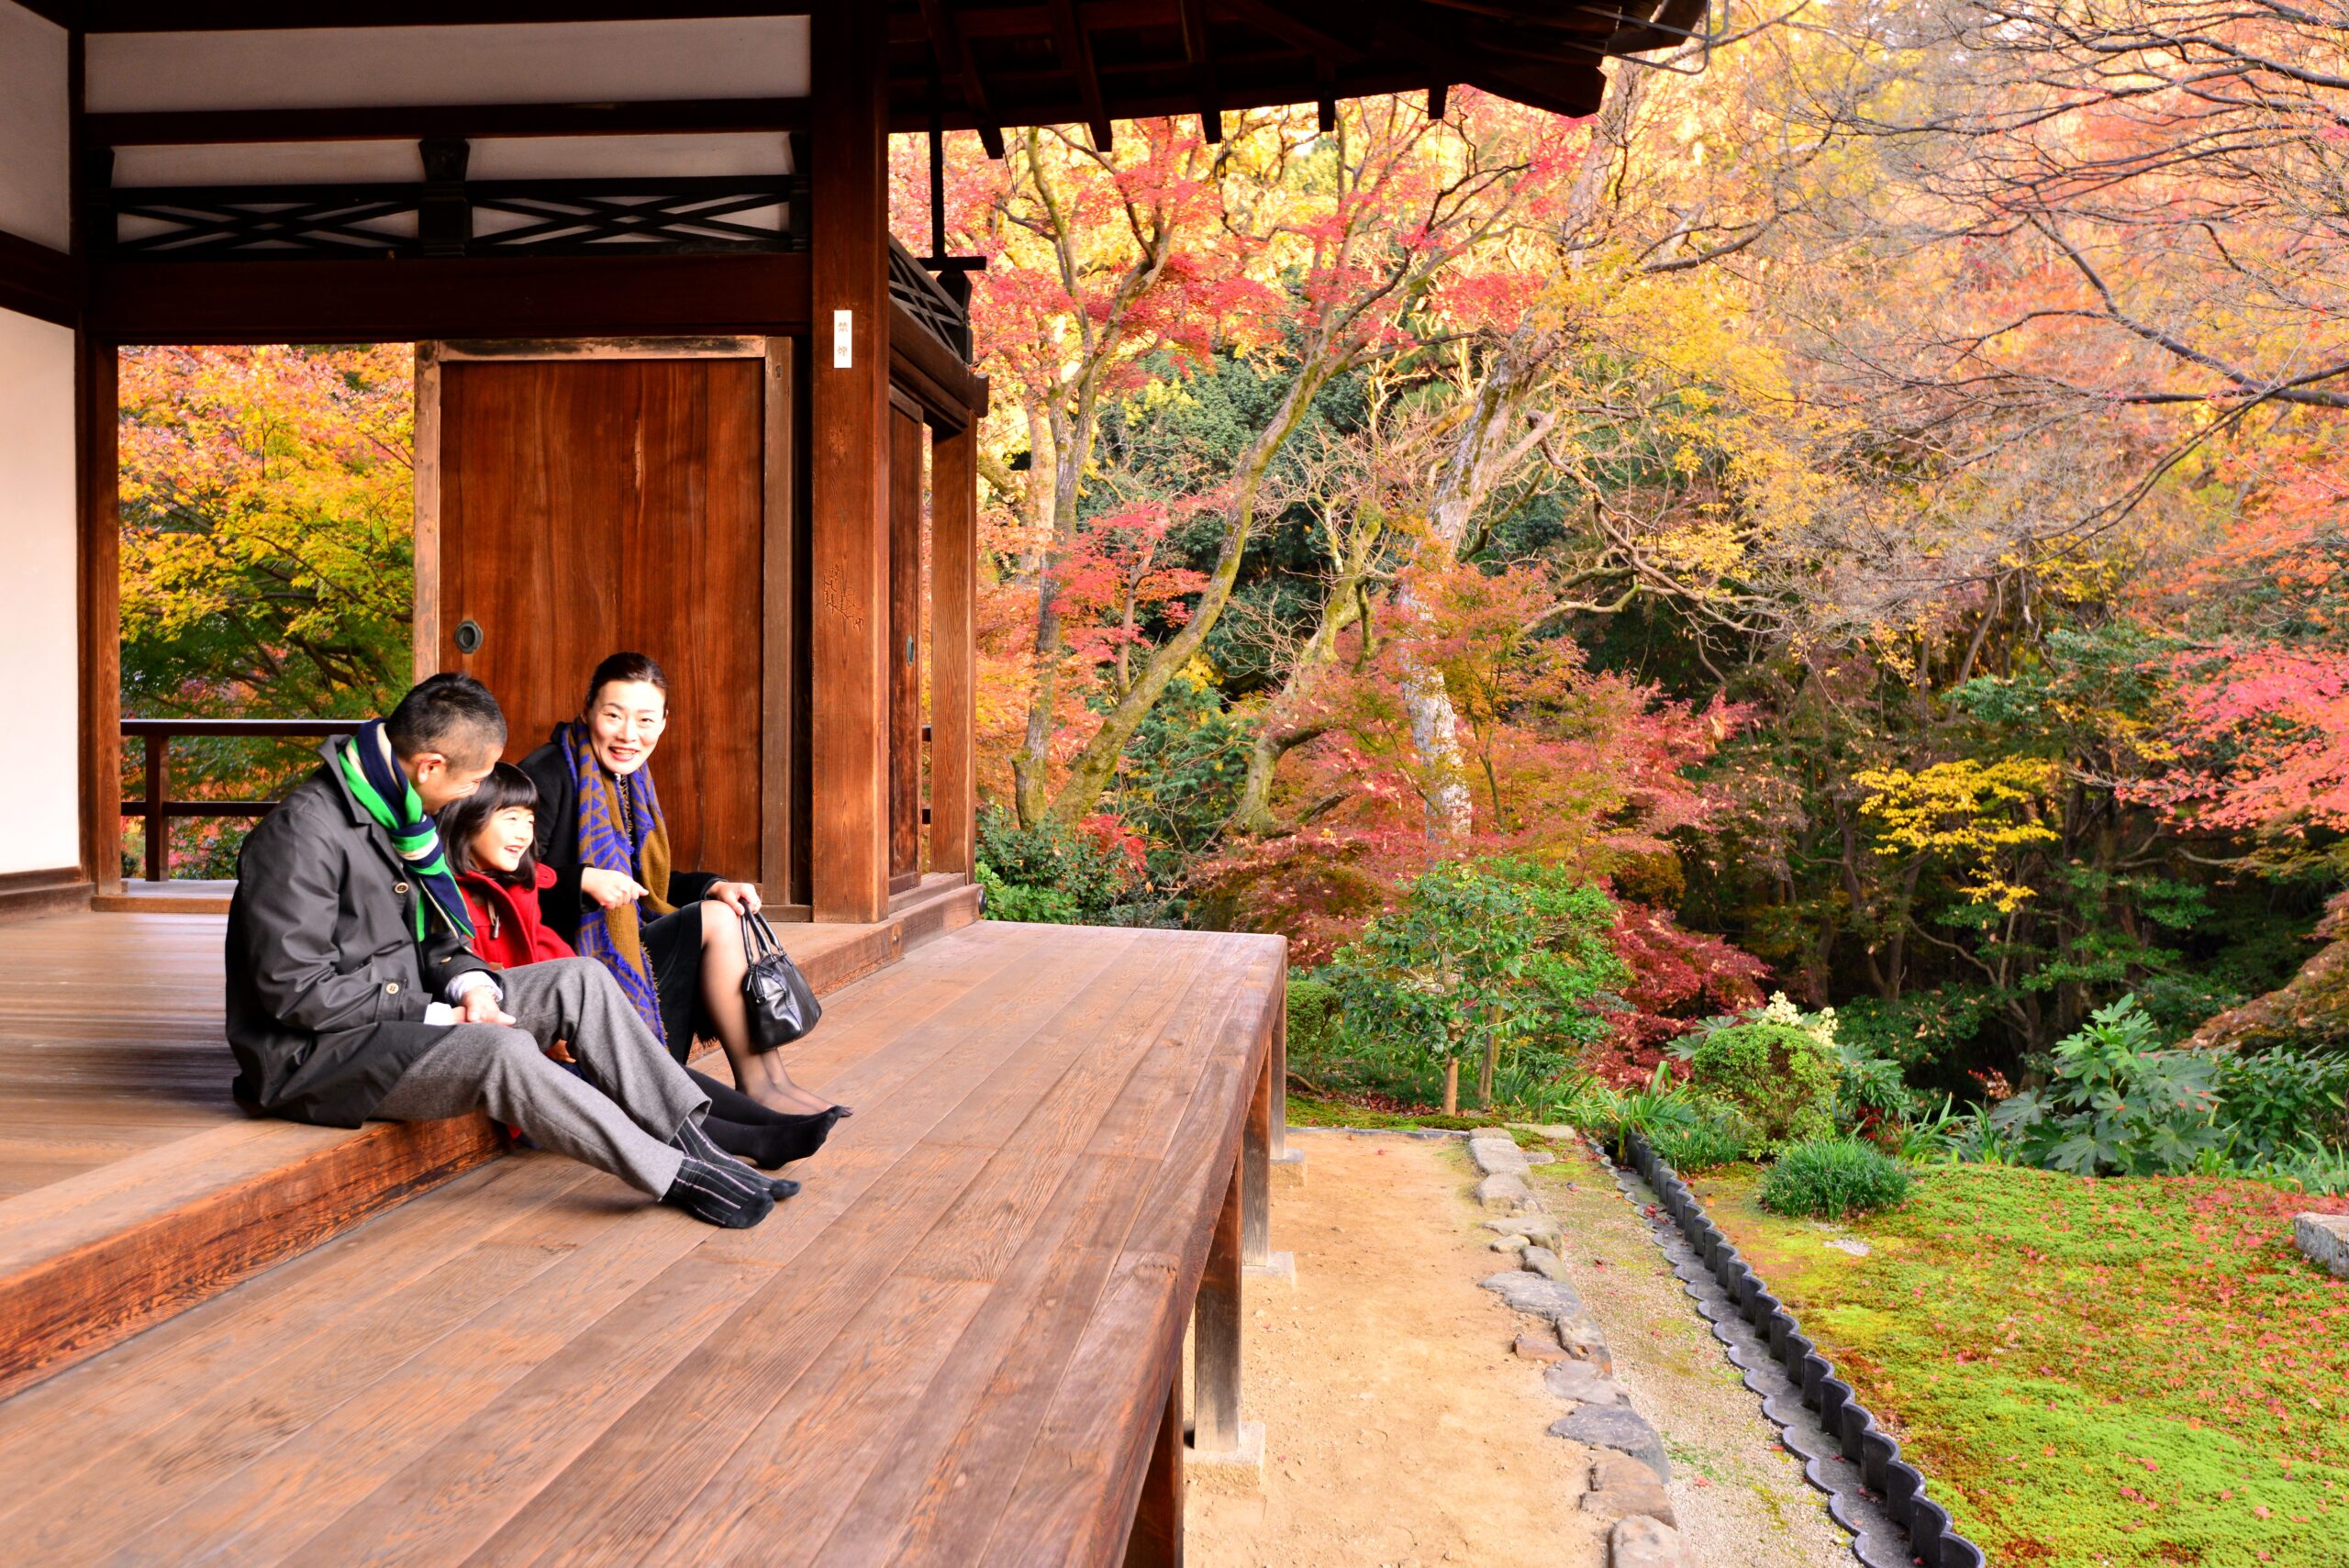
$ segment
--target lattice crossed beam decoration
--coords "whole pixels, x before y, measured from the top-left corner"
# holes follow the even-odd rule
[[[796,221],[777,229],[735,221],[740,214],[783,206],[791,220],[804,213],[806,181],[788,176],[707,177],[639,183],[585,180],[470,183],[461,188],[471,212],[496,212],[533,221],[470,237],[465,249],[473,253],[620,249],[655,250],[785,250],[805,244]],[[369,227],[407,214],[422,215],[432,193],[422,183],[365,186],[124,189],[110,193],[115,216],[169,225],[158,233],[115,239],[114,254],[126,258],[165,260],[258,252],[305,256],[417,254],[424,248],[421,237]]]

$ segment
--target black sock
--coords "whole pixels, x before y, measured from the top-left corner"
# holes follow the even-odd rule
[[[705,1132],[718,1148],[770,1170],[796,1160],[807,1158],[821,1149],[836,1118],[829,1112],[810,1117],[789,1118],[788,1124],[744,1125],[712,1115],[704,1123]]]
[[[738,1189],[762,1188],[775,1201],[789,1198],[800,1190],[797,1181],[754,1176],[731,1157],[729,1152],[748,1152],[768,1169],[801,1156],[793,1152],[796,1141],[805,1141],[799,1129],[746,1128],[717,1119],[686,1118],[671,1141],[693,1159],[709,1166]],[[737,1143],[749,1145],[738,1151]]]
[[[765,1181],[743,1171],[738,1177],[725,1169],[688,1155],[681,1163],[678,1173],[661,1201],[683,1209],[707,1223],[726,1229],[745,1229],[758,1224],[773,1211],[775,1200]]]
[[[709,1117],[753,1127],[774,1123],[795,1126],[828,1117],[835,1119],[848,1113],[848,1107],[836,1106],[817,1113],[791,1113],[775,1110],[736,1088],[689,1068],[688,1075],[710,1099]]]

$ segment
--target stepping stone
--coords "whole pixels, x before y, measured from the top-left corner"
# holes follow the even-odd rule
[[[2313,1262],[2342,1277],[2349,1277],[2349,1216],[2317,1213],[2304,1213],[2294,1218],[2294,1232],[2296,1246]]]
[[[1544,1385],[1552,1394],[1578,1404],[1610,1405],[1623,1403],[1623,1395],[1620,1386],[1589,1361],[1567,1358],[1549,1367],[1544,1373]],[[1603,1485],[1607,1483],[1594,1481],[1594,1485]]]
[[[1618,1522],[1610,1535],[1609,1568],[1686,1568],[1676,1530],[1653,1518],[1636,1515]]]
[[[1512,1347],[1515,1354],[1521,1359],[1541,1362],[1565,1362],[1569,1353],[1564,1346],[1555,1341],[1531,1335],[1521,1335],[1515,1340]]]
[[[1583,1511],[1611,1519],[1637,1516],[1648,1518],[1668,1526],[1677,1524],[1667,1490],[1649,1473],[1643,1482],[1584,1492],[1578,1503]]]
[[[1533,1243],[1555,1249],[1562,1234],[1556,1219],[1543,1213],[1531,1212],[1508,1218],[1483,1221],[1485,1228],[1503,1236],[1521,1236]]]
[[[1590,1485],[1595,1490],[1648,1485],[1657,1481],[1653,1472],[1642,1462],[1628,1454],[1611,1451],[1603,1451],[1594,1458],[1590,1467]]]
[[[1489,1243],[1489,1250],[1497,1252],[1520,1253],[1528,1249],[1530,1242],[1524,1235],[1511,1234],[1498,1237]]]
[[[1533,1203],[1533,1195],[1521,1174],[1505,1172],[1486,1176],[1475,1188],[1476,1198],[1487,1209],[1507,1208],[1512,1211]]]
[[[1594,1405],[1585,1405],[1549,1426],[1548,1433],[1593,1446],[1616,1449],[1645,1462],[1660,1481],[1669,1481],[1669,1463],[1659,1437],[1646,1420],[1628,1407]]]
[[[1545,1247],[1528,1245],[1522,1251],[1522,1262],[1525,1268],[1553,1281],[1561,1281],[1564,1274],[1564,1265],[1555,1253]]]
[[[1498,1294],[1513,1310],[1550,1319],[1580,1319],[1584,1310],[1582,1300],[1572,1286],[1562,1282],[1550,1280],[1520,1269],[1495,1273],[1481,1282],[1483,1287]]]

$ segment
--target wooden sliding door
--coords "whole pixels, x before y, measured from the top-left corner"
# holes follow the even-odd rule
[[[659,660],[671,677],[671,721],[653,762],[678,866],[761,881],[774,903],[791,901],[792,651],[788,344],[748,339],[684,345],[424,346],[419,361],[418,669],[462,669],[488,683],[507,708],[517,758],[579,711],[588,673],[606,653],[634,649]]]

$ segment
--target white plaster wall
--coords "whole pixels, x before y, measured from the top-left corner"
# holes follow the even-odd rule
[[[0,230],[62,250],[70,246],[69,95],[67,31],[8,0],[0,0]]]
[[[0,536],[7,561],[0,574],[0,672],[5,672],[9,755],[0,769],[0,873],[72,866],[79,861],[78,806],[79,785],[75,541],[76,538],[73,391],[74,338],[69,329],[0,309]]]
[[[541,24],[505,24],[150,34],[93,34],[86,41],[86,106],[92,112],[627,101],[807,96],[809,83],[808,22],[805,16]]]

